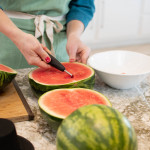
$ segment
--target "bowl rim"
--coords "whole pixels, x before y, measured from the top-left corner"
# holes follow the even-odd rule
[[[105,73],[112,75],[124,76],[128,77],[129,76],[136,76],[145,75],[150,73],[150,70],[142,73],[132,74],[127,74],[113,73],[106,71],[96,69],[95,67],[90,64],[90,61],[92,58],[93,57],[97,54],[102,53],[117,52],[125,52],[132,53],[140,55],[144,55],[143,56],[148,58],[148,56],[150,60],[150,56],[142,53],[128,50],[123,50],[119,49],[117,50],[108,50],[100,52],[98,52],[90,56],[89,57],[87,63],[88,65],[97,71]]]

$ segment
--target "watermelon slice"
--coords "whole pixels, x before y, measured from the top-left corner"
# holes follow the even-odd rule
[[[58,122],[58,124],[70,114],[74,111],[80,107],[87,105],[94,104],[101,104],[111,106],[111,104],[107,98],[105,96],[98,92],[90,89],[80,88],[73,88],[71,89],[58,89],[47,92],[40,97],[38,101],[39,106],[42,114],[47,121],[51,124],[52,120],[54,123],[54,121]]]
[[[50,90],[62,88],[85,88],[92,89],[94,85],[95,81],[95,74],[94,70],[90,67],[86,65],[79,63],[75,63],[63,62],[65,63],[61,63],[65,66],[66,70],[73,74],[73,78],[65,72],[62,72],[53,67],[47,70],[46,69],[38,68],[34,70],[29,73],[29,82],[32,88],[35,92],[36,93],[40,95]]]
[[[11,84],[11,82],[15,77],[17,73],[16,71],[9,67],[2,64],[0,64],[0,90],[4,89],[10,82]]]

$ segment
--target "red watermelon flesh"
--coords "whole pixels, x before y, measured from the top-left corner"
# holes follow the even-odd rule
[[[9,72],[11,73],[15,71],[14,70],[10,68],[9,67],[2,64],[0,64],[0,71]]]
[[[83,65],[81,65],[77,63],[64,63],[66,62],[62,63],[65,67],[67,71],[69,71],[72,75],[73,73],[73,78],[65,72],[62,72],[58,70],[53,67],[50,67],[52,68],[46,70],[41,68],[39,68],[33,71],[32,74],[32,78],[37,82],[45,84],[50,84],[54,85],[70,83],[72,82],[81,80],[89,77],[93,72],[93,70],[88,68]]]
[[[40,108],[50,115],[60,118],[65,118],[74,111],[80,107],[87,105],[94,104],[101,104],[111,106],[111,104],[107,98],[103,95],[100,93],[93,90],[81,88],[77,88],[75,89],[59,89],[51,91],[48,92],[41,96],[39,100],[39,104]]]

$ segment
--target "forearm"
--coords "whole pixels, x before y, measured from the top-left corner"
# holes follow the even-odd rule
[[[18,34],[19,36],[22,32],[8,17],[0,8],[0,32],[4,34],[5,35],[14,42],[15,42],[16,38],[17,40]]]
[[[71,36],[75,36],[79,38],[80,38],[81,35],[84,30],[84,25],[81,21],[75,20],[71,20],[73,21],[68,22],[67,27],[67,39]]]
[[[0,32],[1,32],[9,38],[13,42],[23,55],[27,61],[30,65],[34,65],[39,66],[39,67],[48,69],[50,66],[47,64],[46,63],[50,62],[50,60],[49,56],[44,50],[38,40],[31,34],[26,33],[19,29],[7,16],[0,8]]]

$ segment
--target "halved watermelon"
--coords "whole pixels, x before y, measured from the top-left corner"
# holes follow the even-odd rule
[[[9,67],[2,64],[0,64],[0,90],[1,90],[6,87],[10,82],[11,84],[11,82],[15,77],[17,73],[16,71]]]
[[[91,104],[101,104],[111,106],[111,104],[107,98],[105,96],[98,92],[90,89],[80,88],[73,88],[71,89],[58,89],[47,92],[40,97],[38,101],[39,106],[42,114],[44,118],[48,121],[49,124],[52,124],[52,122],[57,122],[58,124],[56,125],[59,125],[61,121],[67,117],[67,116],[80,107]]]
[[[45,70],[47,69],[38,68],[34,70],[29,73],[29,82],[34,91],[40,95],[50,90],[62,88],[85,88],[92,89],[94,85],[95,81],[95,74],[94,70],[90,67],[86,65],[79,63],[75,63],[63,62],[65,63],[61,63],[65,66],[66,70],[73,74],[73,78],[65,72],[62,72],[53,67],[50,67],[52,68]]]

